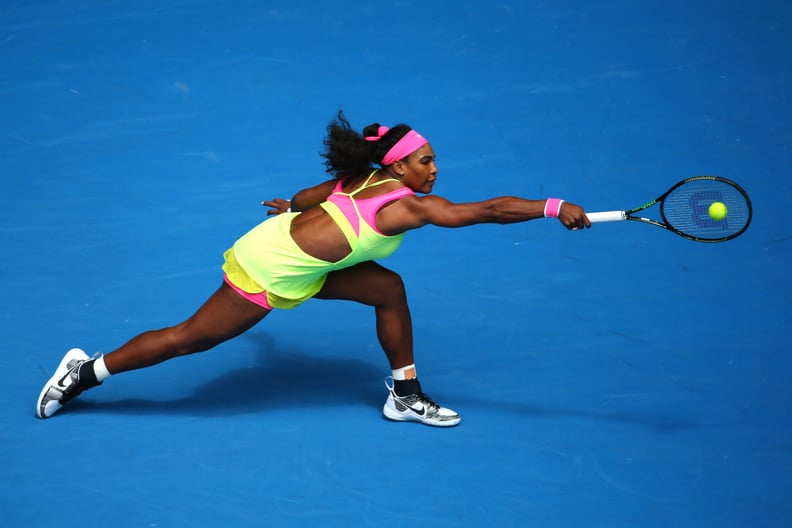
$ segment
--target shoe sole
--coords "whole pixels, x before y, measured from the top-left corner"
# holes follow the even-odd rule
[[[44,419],[51,417],[60,409],[61,405],[58,405],[50,415],[43,414],[42,402],[47,393],[57,382],[57,380],[64,376],[68,370],[68,363],[74,360],[86,360],[91,358],[82,350],[78,348],[73,348],[66,353],[61,361],[52,377],[47,381],[39,395],[36,406],[36,414],[39,418]]]
[[[461,420],[461,416],[455,419],[440,421],[423,419],[415,415],[407,413],[402,413],[389,407],[386,402],[383,408],[383,413],[386,418],[393,421],[399,421],[403,422],[410,421],[437,427],[450,427],[458,425]]]

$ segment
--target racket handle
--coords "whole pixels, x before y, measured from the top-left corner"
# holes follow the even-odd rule
[[[626,213],[623,211],[607,211],[603,212],[590,212],[585,214],[592,223],[608,222],[621,221],[626,220]]]

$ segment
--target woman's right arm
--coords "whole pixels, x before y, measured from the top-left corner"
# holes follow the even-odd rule
[[[476,202],[454,203],[438,196],[415,196],[402,198],[392,205],[380,211],[377,218],[378,224],[385,234],[392,234],[417,228],[429,224],[444,227],[460,227],[485,223],[494,223],[507,224],[527,221],[544,217],[545,200],[530,200],[509,196],[504,196]],[[565,201],[558,212],[558,220],[569,229],[589,228],[591,224],[581,207]]]

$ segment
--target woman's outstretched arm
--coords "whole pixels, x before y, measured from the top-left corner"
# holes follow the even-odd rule
[[[394,234],[430,224],[442,227],[461,227],[485,223],[499,223],[504,224],[522,222],[545,217],[546,200],[531,200],[510,196],[498,197],[476,202],[453,203],[439,196],[404,197],[381,211],[377,216],[377,223],[380,229],[387,234]],[[557,212],[558,220],[569,229],[589,228],[591,224],[580,206],[564,201]]]

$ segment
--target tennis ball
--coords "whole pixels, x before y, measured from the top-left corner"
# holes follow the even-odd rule
[[[721,202],[717,201],[709,205],[708,211],[710,218],[716,221],[721,221],[727,217],[728,210],[725,204]]]

